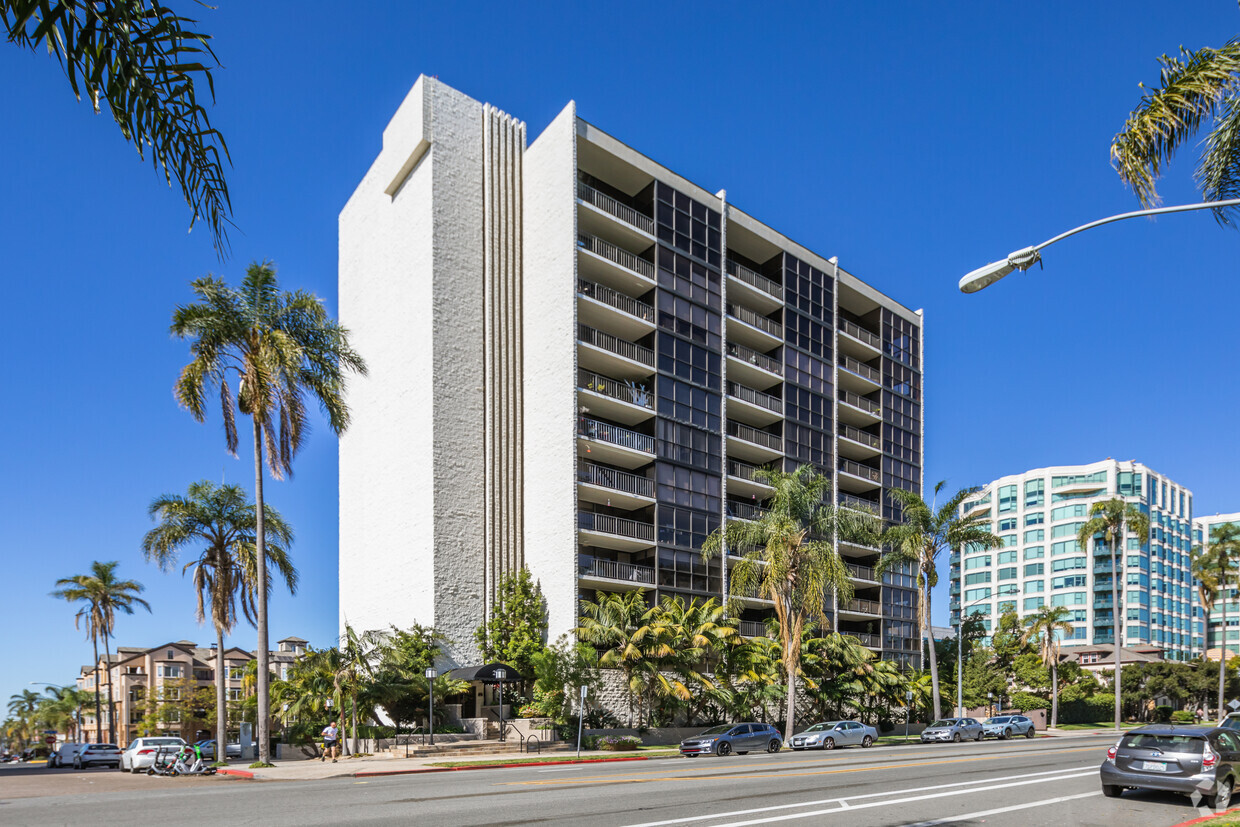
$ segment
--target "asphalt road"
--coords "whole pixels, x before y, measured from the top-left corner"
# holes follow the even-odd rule
[[[936,745],[686,759],[289,782],[260,782],[221,778],[191,779],[133,777],[107,770],[63,774],[42,770],[43,781],[0,764],[0,824],[132,824],[149,816],[200,821],[283,825],[428,823],[445,825],[578,824],[650,827],[777,824],[870,827],[881,825],[997,825],[1001,827],[1111,825],[1168,827],[1204,814],[1182,796],[1129,792],[1117,800],[1101,796],[1097,768],[1113,738],[1105,736]]]

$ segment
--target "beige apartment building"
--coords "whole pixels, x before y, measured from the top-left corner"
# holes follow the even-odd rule
[[[122,646],[109,656],[99,658],[98,675],[103,721],[96,722],[93,705],[82,710],[82,740],[93,742],[110,742],[108,680],[107,674],[110,668],[117,724],[115,731],[116,743],[122,747],[141,734],[175,735],[190,742],[214,736],[198,721],[184,721],[172,706],[200,688],[214,688],[217,668],[227,669],[226,692],[228,701],[239,701],[243,698],[242,679],[246,665],[256,657],[255,653],[234,646],[219,654],[215,645],[204,648],[191,641],[182,640],[148,648]],[[295,636],[277,641],[277,650],[270,653],[271,670],[281,679],[285,678],[291,664],[306,651],[307,641]],[[96,677],[96,666],[83,665],[76,682],[79,688],[94,692]],[[153,703],[160,705],[163,712],[155,722],[146,720]]]

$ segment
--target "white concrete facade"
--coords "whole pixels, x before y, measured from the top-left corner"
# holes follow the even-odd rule
[[[962,604],[968,616],[980,612],[989,635],[1004,610],[1013,609],[1022,617],[1036,613],[1044,605],[1065,606],[1075,634],[1063,640],[1064,647],[1113,642],[1114,609],[1110,584],[1110,554],[1103,549],[1082,550],[1076,542],[1078,528],[1089,519],[1089,508],[1095,503],[1118,497],[1141,508],[1150,518],[1150,538],[1126,535],[1121,553],[1124,581],[1120,587],[1125,648],[1159,646],[1168,660],[1186,660],[1203,652],[1199,603],[1191,571],[1192,492],[1139,462],[1107,460],[1090,464],[1040,468],[994,480],[962,505],[962,514],[982,517],[1005,545],[993,550],[967,549],[950,557],[952,623],[956,625]]]

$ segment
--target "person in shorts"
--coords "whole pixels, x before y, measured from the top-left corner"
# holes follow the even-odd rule
[[[321,733],[324,740],[324,754],[319,758],[323,762],[329,754],[333,763],[337,762],[339,746],[340,731],[336,721],[332,721]]]

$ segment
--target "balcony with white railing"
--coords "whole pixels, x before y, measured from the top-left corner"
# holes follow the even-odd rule
[[[769,484],[756,481],[753,476],[760,468],[759,466],[730,458],[727,462],[727,489],[729,493],[758,497],[759,499],[763,499],[770,495],[773,489]]]
[[[733,341],[729,341],[726,350],[728,358],[728,372],[729,378],[737,380],[751,387],[761,390],[766,390],[780,383],[783,373],[783,364],[781,359],[767,354]]]
[[[839,368],[839,381],[842,387],[849,388],[862,394],[872,392],[882,387],[882,378],[881,371],[847,355],[840,355],[837,360]]]
[[[655,352],[650,348],[583,324],[578,324],[578,339],[582,346],[579,350],[578,361],[583,368],[624,379],[636,379],[648,377],[653,371],[655,363]]]
[[[613,423],[599,420],[589,416],[581,416],[578,420],[578,457],[595,460],[628,469],[638,468],[653,461],[656,444],[655,437]]]
[[[602,235],[636,246],[643,247],[653,243],[654,223],[653,218],[588,184],[579,180],[577,184],[577,196],[580,206],[578,210],[578,226],[594,235]]]
[[[726,506],[729,517],[750,521],[756,521],[762,518],[765,514],[769,513],[769,509],[751,503],[735,501],[727,501]]]
[[[839,475],[838,477],[840,490],[862,493],[873,490],[881,484],[881,473],[879,469],[841,458],[838,462]]]
[[[852,459],[869,459],[881,453],[882,447],[882,442],[879,436],[862,430],[854,426],[840,423],[838,430],[840,456]]]
[[[653,587],[655,583],[655,571],[653,567],[584,556],[579,559],[578,577],[583,584],[592,583],[611,590],[624,591]]]
[[[730,278],[728,295],[730,299],[765,313],[771,312],[783,305],[783,287],[776,282],[731,259],[726,259],[726,272]]]
[[[841,335],[839,338],[842,351],[852,352],[864,359],[873,358],[882,354],[882,343],[879,335],[849,320],[841,319],[838,328]]]
[[[769,425],[783,418],[783,404],[780,398],[771,394],[751,388],[736,382],[727,382],[727,392],[729,397],[727,414],[730,419],[735,418],[756,426],[764,426]]]
[[[838,501],[842,507],[865,511],[881,516],[881,509],[878,502],[849,494],[840,492]]]
[[[782,438],[775,434],[757,429],[730,419],[727,424],[728,444],[728,453],[740,459],[763,463],[781,456],[783,451]]]
[[[877,617],[881,617],[881,607],[878,601],[855,598],[839,604],[839,611],[842,613],[858,614]]]
[[[578,279],[578,286],[578,317],[579,321],[593,327],[607,330],[617,335],[631,339],[638,339],[653,331],[655,326],[655,314],[653,306],[607,285],[585,279]]]
[[[650,260],[603,238],[582,231],[577,237],[579,275],[586,279],[605,284],[630,295],[642,295],[655,286],[655,266]]]
[[[578,370],[579,402],[588,406],[593,413],[626,425],[636,425],[654,416],[654,393],[645,383],[634,380],[619,380],[590,371]]]
[[[654,479],[627,471],[609,467],[584,459],[578,459],[579,498],[583,501],[629,509],[636,509],[652,504],[655,496]]]
[[[783,343],[783,324],[746,307],[731,303],[726,307],[729,322],[727,333],[728,341],[735,341],[752,348],[769,349]]]
[[[628,551],[644,549],[654,544],[655,540],[654,524],[637,520],[592,512],[580,511],[578,517],[579,542],[585,545]]]
[[[842,423],[866,426],[882,421],[882,409],[878,402],[865,398],[853,392],[841,388],[838,392],[839,408],[839,416]]]

